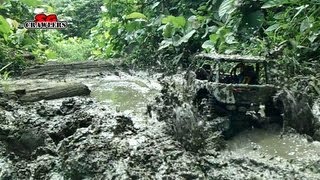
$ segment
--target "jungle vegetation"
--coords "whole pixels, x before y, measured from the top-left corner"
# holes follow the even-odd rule
[[[0,0],[0,70],[1,78],[5,78],[18,73],[27,66],[38,63],[43,63],[49,60],[62,61],[79,61],[103,59],[107,61],[122,57],[128,65],[137,67],[156,68],[166,71],[174,71],[179,67],[185,68],[189,66],[194,54],[200,52],[214,52],[226,54],[238,54],[266,56],[277,61],[274,71],[278,85],[289,86],[319,96],[320,92],[320,67],[319,63],[320,55],[320,0],[200,0],[196,1],[188,0],[52,0]],[[68,20],[70,27],[65,30],[27,30],[23,28],[23,23],[28,20],[32,20],[34,16],[34,10],[41,7],[47,13],[57,13],[59,20]]]

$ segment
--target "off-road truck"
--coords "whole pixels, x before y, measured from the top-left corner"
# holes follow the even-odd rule
[[[203,111],[203,106],[209,107],[211,113],[213,113],[219,116],[228,116],[230,115],[234,117],[245,115],[249,113],[254,114],[260,119],[268,120],[281,121],[279,118],[279,110],[275,108],[273,101],[273,96],[277,93],[277,88],[269,82],[269,64],[275,62],[262,57],[251,56],[231,55],[209,54],[202,53],[195,56],[195,60],[198,64],[202,64],[199,69],[198,68],[194,74],[188,72],[186,76],[187,78],[186,89],[192,96],[192,100],[195,106],[199,107],[199,111]],[[240,63],[246,66],[251,66],[256,76],[256,82],[253,84],[244,84],[240,82],[237,82],[237,77],[241,75],[239,71],[234,74],[230,74],[231,69]],[[275,119],[270,117],[277,117]]]

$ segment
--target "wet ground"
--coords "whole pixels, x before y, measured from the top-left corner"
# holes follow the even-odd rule
[[[157,75],[152,78],[144,78],[148,76],[148,75],[144,73],[140,73],[141,77],[137,76],[130,76],[126,74],[113,75],[107,76],[103,78],[96,78],[89,81],[83,80],[83,83],[89,86],[92,91],[90,96],[98,101],[104,103],[111,105],[117,108],[116,110],[120,111],[124,111],[138,113],[145,112],[146,104],[154,99],[156,94],[160,91],[161,87],[155,78]]]
[[[248,152],[253,151],[258,152],[267,156],[277,156],[287,160],[310,160],[317,159],[320,155],[320,142],[316,141],[310,142],[306,138],[301,135],[295,134],[287,135],[281,135],[281,131],[278,127],[278,129],[271,129],[267,130],[263,129],[257,129],[247,130],[239,134],[235,137],[228,141],[229,150],[235,152],[239,151]]]
[[[22,104],[10,102],[6,108],[2,108],[0,116],[0,179],[320,179],[320,142],[308,142],[306,137],[296,134],[281,134],[280,127],[273,126],[263,129],[251,129],[241,133],[226,142],[227,146],[224,150],[206,149],[198,153],[186,151],[179,142],[165,132],[166,123],[158,121],[154,114],[151,118],[146,112],[148,103],[152,102],[155,97],[160,91],[161,87],[157,80],[160,74],[150,75],[144,72],[118,72],[101,74],[73,75],[57,78],[62,81],[78,81],[87,85],[91,90],[91,97],[78,97]]]

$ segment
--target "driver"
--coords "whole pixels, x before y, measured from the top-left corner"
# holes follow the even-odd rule
[[[255,71],[253,66],[247,66],[243,63],[242,62],[238,64],[231,70],[230,74],[232,78],[235,83],[250,84],[258,84],[257,79],[257,75]],[[239,75],[236,74],[238,69],[240,70],[240,71]]]
[[[242,82],[244,77],[243,75],[245,67],[245,64],[241,62],[242,63],[238,63],[235,67],[234,66],[231,70],[230,74],[232,78],[232,81],[235,83],[240,83]],[[240,70],[240,74],[238,76],[237,73],[238,68]]]
[[[253,66],[251,65],[249,66],[245,66],[245,68],[244,68],[242,76],[243,76],[243,80],[242,83],[247,84],[258,84],[258,80],[257,73],[255,71]]]

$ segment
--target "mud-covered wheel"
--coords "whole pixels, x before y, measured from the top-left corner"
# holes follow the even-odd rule
[[[209,105],[210,107],[209,100],[210,94],[208,90],[204,88],[202,88],[197,91],[195,96],[193,100],[193,105],[197,108],[198,112],[203,113],[208,110]]]
[[[271,123],[276,123],[282,125],[283,123],[283,115],[282,117],[283,111],[283,102],[280,100],[275,100],[275,101],[271,98],[270,98],[265,105],[265,115],[268,119],[268,122]]]
[[[314,133],[314,118],[309,102],[309,98],[307,95],[300,92],[293,92],[285,89],[280,91],[276,94],[276,95],[273,100],[273,104],[276,112],[277,110],[280,115],[281,115],[283,121],[282,125],[283,123],[284,128],[290,127],[294,129],[298,132],[303,134],[307,134],[312,136]]]

